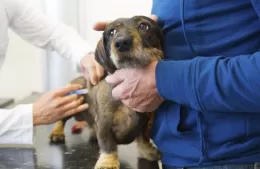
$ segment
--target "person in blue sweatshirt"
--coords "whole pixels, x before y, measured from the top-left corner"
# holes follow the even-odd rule
[[[158,23],[162,26],[165,36],[165,60],[153,63],[143,70],[130,69],[117,71],[106,78],[107,82],[117,84],[113,91],[113,97],[123,100],[126,105],[138,111],[155,111],[156,115],[153,125],[151,136],[156,145],[162,153],[162,162],[164,169],[184,168],[189,169],[197,168],[206,169],[260,169],[260,144],[260,34],[260,0],[243,0],[239,1],[221,0],[199,0],[195,1],[189,0],[153,0],[152,13],[158,17]],[[103,21],[94,26],[94,30],[102,30]]]

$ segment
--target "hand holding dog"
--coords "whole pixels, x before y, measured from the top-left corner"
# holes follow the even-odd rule
[[[33,124],[35,125],[39,125],[50,124],[69,116],[70,116],[85,110],[88,108],[88,104],[83,104],[83,97],[76,95],[71,95],[65,96],[66,94],[75,90],[81,89],[81,85],[73,85],[75,84],[51,91],[43,95],[33,106]]]
[[[104,70],[102,66],[97,62],[96,62],[94,54],[91,54],[86,56],[81,59],[80,64],[81,70],[86,80],[90,80],[90,81],[92,85],[96,85],[100,80],[103,76],[104,74]]]
[[[156,86],[155,73],[155,69],[158,62],[156,60],[143,69],[122,69],[117,71],[113,74],[106,77],[106,81],[111,84],[116,85],[116,87],[112,90],[112,94],[115,99],[122,100],[123,103],[130,108],[138,112],[151,112],[158,108],[163,101],[163,97],[162,99],[159,95]]]

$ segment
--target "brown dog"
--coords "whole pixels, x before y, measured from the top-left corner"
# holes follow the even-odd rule
[[[129,144],[135,140],[141,157],[151,161],[156,161],[160,160],[160,153],[150,142],[150,140],[145,138],[145,133],[149,122],[149,113],[144,113],[136,112],[123,105],[121,101],[113,99],[112,94],[111,95],[113,86],[107,83],[104,79],[95,86],[91,86],[82,76],[73,80],[72,83],[78,83],[88,88],[90,92],[85,96],[85,100],[89,105],[89,109],[75,116],[76,120],[85,120],[88,125],[89,133],[92,139],[97,139],[100,148],[101,154],[95,166],[96,169],[119,169],[119,160],[117,154],[117,145],[122,144]],[[152,61],[161,59],[163,56],[162,48],[163,44],[163,34],[161,29],[158,24],[149,18],[144,16],[137,16],[130,18],[120,18],[109,24],[104,31],[102,37],[98,43],[95,54],[96,59],[108,73],[112,73],[119,69],[126,68],[141,68],[146,66]],[[67,118],[57,123],[50,137],[53,142],[64,140],[64,126]]]

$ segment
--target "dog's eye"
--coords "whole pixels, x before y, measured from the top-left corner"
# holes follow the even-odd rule
[[[114,36],[116,34],[116,30],[115,29],[111,29],[109,32],[110,37],[111,36]]]
[[[146,31],[150,29],[149,25],[145,23],[141,23],[139,26],[140,29],[145,30],[146,30]]]

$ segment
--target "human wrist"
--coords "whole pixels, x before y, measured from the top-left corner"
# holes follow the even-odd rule
[[[163,99],[165,99],[162,94],[161,89],[160,91],[160,87],[163,82],[160,82],[164,79],[160,78],[161,69],[160,66],[162,65],[160,65],[162,61],[160,60],[159,60],[156,65],[155,68],[155,83],[156,89],[157,91],[159,96]]]
[[[161,99],[162,100],[164,101],[164,99],[159,93],[158,85],[157,82],[158,84],[157,80],[158,76],[157,78],[157,74],[156,70],[157,72],[157,68],[159,61],[155,61],[154,63],[153,61],[153,67],[154,73],[153,71],[154,75],[153,73],[155,83],[155,87],[156,91]]]
[[[196,59],[192,60],[177,60],[179,61],[171,60],[165,60],[159,61],[156,67],[156,85],[158,89],[159,93],[159,95],[165,99],[166,100],[172,101],[179,104],[188,105],[190,104],[190,98],[193,98],[195,94],[194,91],[194,80],[193,75],[196,71],[195,72],[196,64]]]

